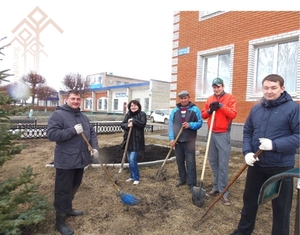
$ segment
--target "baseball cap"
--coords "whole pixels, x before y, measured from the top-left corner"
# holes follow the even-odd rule
[[[216,85],[219,86],[223,85],[223,80],[220,78],[216,78],[212,81],[212,85]]]
[[[178,97],[180,98],[185,96],[189,96],[189,92],[186,90],[182,90],[182,91],[178,93]]]

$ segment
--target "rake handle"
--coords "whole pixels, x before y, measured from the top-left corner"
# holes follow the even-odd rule
[[[248,166],[249,165],[245,164],[244,165],[238,172],[235,176],[228,184],[224,189],[220,195],[216,198],[206,210],[204,214],[201,218],[201,219],[204,218],[211,209],[221,198],[226,192],[228,189],[236,180],[243,172]],[[256,158],[264,151],[260,149],[254,154],[254,156],[252,157]]]
[[[116,184],[107,170],[104,166],[100,159],[98,157],[98,160],[105,173],[109,179],[113,184],[114,186],[117,190],[118,191],[120,191],[119,187]],[[91,151],[93,151],[93,148],[86,137],[82,131],[81,135]]]

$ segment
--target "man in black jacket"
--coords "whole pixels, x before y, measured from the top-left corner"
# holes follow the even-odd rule
[[[73,210],[72,206],[72,202],[77,191],[81,183],[85,167],[92,162],[92,157],[87,145],[81,135],[83,132],[93,148],[93,155],[98,155],[98,143],[97,136],[86,115],[85,115],[80,111],[81,97],[79,91],[72,90],[68,92],[67,97],[66,104],[57,107],[56,111],[51,115],[48,121],[47,132],[47,136],[50,141],[55,141],[56,143],[54,157],[54,167],[56,168],[54,202],[54,206],[56,213],[56,223],[55,227],[62,235],[70,235],[74,233],[74,231],[64,224],[66,216],[74,216],[83,215],[82,211]]]

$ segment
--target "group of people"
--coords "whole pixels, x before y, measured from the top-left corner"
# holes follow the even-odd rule
[[[257,201],[261,187],[266,180],[274,175],[293,168],[295,164],[295,155],[299,145],[299,106],[285,90],[283,78],[276,74],[270,74],[263,79],[262,84],[263,96],[260,102],[252,107],[244,126],[242,151],[248,167],[243,198],[243,206],[239,223],[236,230],[230,235],[249,235],[253,232],[258,208]],[[178,93],[179,101],[171,112],[168,131],[170,147],[174,147],[179,178],[176,187],[187,184],[190,189],[197,185],[196,162],[195,156],[197,132],[202,126],[203,119],[207,119],[208,129],[212,130],[208,154],[209,161],[213,174],[213,186],[205,195],[211,197],[217,196],[224,190],[228,183],[228,175],[231,146],[231,139],[230,134],[232,121],[237,115],[237,102],[235,96],[224,91],[225,86],[222,78],[215,78],[212,82],[213,95],[209,96],[201,111],[190,99],[189,91],[185,90]],[[74,210],[72,202],[82,180],[84,167],[93,161],[93,154],[99,151],[97,136],[88,119],[80,110],[80,92],[72,90],[68,93],[66,103],[58,108],[51,116],[48,122],[47,135],[50,141],[56,141],[54,160],[54,166],[56,170],[55,182],[54,205],[56,213],[56,228],[62,235],[70,235],[75,232],[65,224],[66,217],[83,215],[82,211]],[[145,150],[144,130],[147,120],[146,114],[142,110],[140,102],[132,99],[127,106],[128,110],[120,126],[124,131],[124,142],[128,142],[126,151],[130,174],[126,182],[131,182],[135,185],[140,184],[140,176],[138,164],[138,153]],[[288,235],[293,193],[293,178],[289,177],[283,180],[279,196],[272,201],[273,215],[272,235]],[[221,198],[222,203],[227,206],[231,206],[228,189]],[[85,135],[94,150],[89,150],[81,135]],[[254,154],[259,150],[264,150],[257,158]],[[176,137],[180,134],[175,142]]]

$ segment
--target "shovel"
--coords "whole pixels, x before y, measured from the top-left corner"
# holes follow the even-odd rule
[[[156,173],[155,178],[157,181],[161,181],[165,179],[166,178],[165,174],[166,175],[164,170],[164,166],[171,153],[173,149],[173,146],[169,151],[163,163],[159,169],[158,169]],[[182,126],[179,131],[175,139],[175,145],[178,140],[180,136],[183,131],[183,126]]]
[[[245,164],[244,165],[233,178],[227,185],[222,192],[211,204],[205,211],[205,212],[200,219],[193,224],[193,228],[197,228],[203,221],[202,221],[203,219],[217,202],[219,201],[229,188],[237,179],[243,172],[248,166],[249,165]],[[259,149],[254,155],[253,157],[256,158],[264,151]]]
[[[194,186],[192,189],[192,198],[193,204],[199,207],[202,207],[204,203],[205,195],[206,191],[201,187],[203,187],[203,183],[204,175],[206,164],[208,154],[210,143],[212,130],[214,122],[215,115],[215,111],[213,111],[211,121],[208,137],[205,154],[204,159],[202,172],[200,180],[200,184],[199,187]]]
[[[123,168],[125,161],[126,156],[129,142],[132,131],[132,127],[130,127],[129,130],[128,135],[126,141],[125,148],[124,150],[122,159],[120,168],[118,172],[118,174],[115,181],[116,183],[119,178],[123,169]]]

